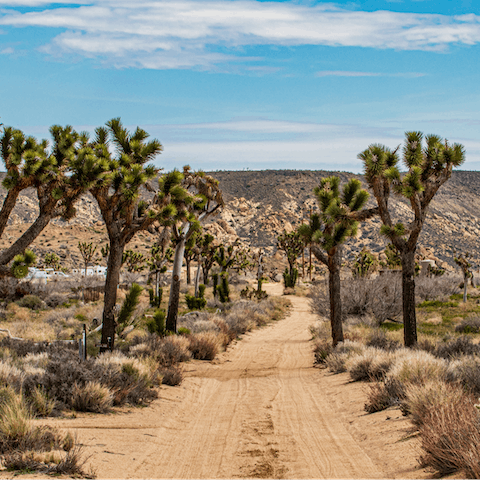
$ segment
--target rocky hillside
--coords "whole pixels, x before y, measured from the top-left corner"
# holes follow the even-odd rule
[[[255,247],[260,247],[272,255],[275,253],[276,236],[284,230],[289,231],[307,218],[311,210],[315,211],[316,205],[312,191],[321,178],[335,174],[344,182],[351,178],[358,178],[363,182],[363,176],[342,172],[281,170],[261,171],[218,171],[209,173],[220,181],[226,202],[225,210],[206,227],[221,240],[232,240],[238,236],[245,243]],[[459,171],[454,173],[449,181],[440,190],[432,203],[430,213],[420,239],[419,253],[429,258],[436,257],[441,261],[453,265],[452,254],[453,247],[459,252],[470,252],[475,259],[480,259],[480,247],[477,240],[480,233],[480,172]],[[78,216],[67,224],[60,220],[55,220],[35,243],[35,251],[41,256],[48,251],[55,251],[61,254],[64,264],[70,266],[77,265],[80,261],[77,245],[79,241],[92,241],[102,245],[107,239],[98,208],[92,197],[86,196],[77,204]],[[0,241],[0,248],[7,246],[35,217],[38,209],[34,190],[22,194],[11,217],[9,229]],[[387,242],[378,234],[380,225],[379,219],[374,219],[361,226],[358,236],[348,242],[346,249],[347,258],[365,247],[375,252],[381,252]],[[406,202],[393,198],[391,202],[397,219],[408,223],[410,210]],[[142,233],[131,243],[131,247],[145,252],[154,240],[153,234]],[[5,191],[0,189],[0,202],[5,195]],[[370,204],[374,206],[374,200],[370,198]]]

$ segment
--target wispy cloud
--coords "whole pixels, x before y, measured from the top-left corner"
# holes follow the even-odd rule
[[[372,12],[347,10],[331,4],[311,5],[277,2],[260,2],[251,0],[211,1],[180,0],[136,1],[119,0],[63,1],[59,4],[38,0],[0,0],[0,5],[4,6],[0,19],[0,24],[19,27],[32,26],[65,29],[43,50],[53,54],[74,54],[101,59],[119,67],[166,68],[211,68],[222,63],[234,61],[251,61],[251,57],[243,57],[241,46],[295,46],[308,45],[349,46],[384,49],[413,50],[443,50],[454,44],[472,45],[480,42],[480,17],[473,15],[454,16],[376,11]],[[37,7],[35,11],[21,13],[14,9],[20,6]]]
[[[327,77],[331,76],[344,77],[392,77],[413,78],[417,78],[425,76],[427,74],[415,72],[391,73],[370,72],[350,71],[320,71],[315,73],[315,76],[320,77]]]

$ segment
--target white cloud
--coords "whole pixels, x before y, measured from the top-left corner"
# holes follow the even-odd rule
[[[392,77],[415,78],[422,77],[427,74],[415,72],[393,73],[366,72],[352,71],[320,71],[316,72],[315,76],[320,77],[336,76],[343,77]]]
[[[65,1],[73,6],[67,7],[40,0],[24,0],[12,1],[0,0],[0,4],[8,7],[45,5],[45,10],[20,13],[12,9],[4,9],[0,24],[20,27],[33,26],[66,29],[47,46],[47,52],[58,54],[70,53],[99,58],[119,66],[153,68],[186,68],[197,66],[207,68],[236,59],[246,61],[238,47],[265,45],[288,46],[313,45],[365,47],[383,49],[390,48],[402,50],[443,50],[454,44],[472,45],[480,42],[480,17],[473,15],[454,16],[376,11],[372,12],[347,10],[330,4],[312,5],[277,2],[261,2],[249,0],[211,1],[179,0],[135,1],[119,0]],[[227,53],[217,53],[220,46]],[[353,76],[363,72],[351,72]]]
[[[7,47],[1,50],[0,49],[0,54],[5,55],[9,55],[14,53],[14,49],[11,47]]]

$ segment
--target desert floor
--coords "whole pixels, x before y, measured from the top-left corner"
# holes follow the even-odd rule
[[[48,419],[46,423],[75,432],[80,443],[84,445],[89,464],[100,478],[428,478],[429,474],[417,466],[418,446],[408,421],[397,408],[369,415],[363,411],[368,385],[350,382],[347,374],[334,375],[314,367],[309,328],[315,321],[305,297],[290,296],[293,306],[287,318],[248,334],[231,346],[213,362],[192,361],[184,366],[184,381],[180,387],[161,387],[160,398],[147,407],[121,410],[109,415],[78,414],[74,419]],[[270,294],[281,294],[281,284],[265,284]]]

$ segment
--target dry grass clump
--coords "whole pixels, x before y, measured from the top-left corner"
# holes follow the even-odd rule
[[[344,342],[339,343],[335,348],[332,354],[327,357],[325,363],[328,369],[334,373],[341,373],[347,371],[347,362],[350,358],[354,356],[359,355],[365,350],[365,346],[359,342],[346,339]]]
[[[205,331],[189,336],[190,343],[189,348],[192,353],[193,358],[201,360],[213,360],[219,351],[220,343],[219,339],[216,333],[211,331]]]
[[[90,381],[83,385],[74,384],[72,391],[72,407],[77,411],[101,413],[105,413],[109,411],[113,404],[114,396],[108,387],[106,387],[95,381]]]
[[[50,398],[43,387],[36,386],[33,390],[30,391],[28,396],[27,401],[33,414],[38,417],[47,417],[52,413],[55,408],[56,404],[55,400]]]
[[[451,359],[467,355],[480,355],[480,345],[473,343],[471,338],[466,336],[462,336],[445,343],[438,344],[435,351],[435,356],[446,359]]]
[[[394,378],[386,377],[381,381],[372,383],[367,393],[367,401],[364,407],[367,413],[373,413],[384,410],[392,406],[401,404],[405,397],[405,389],[404,384]]]
[[[446,377],[449,382],[456,383],[460,385],[469,392],[475,395],[480,395],[480,357],[469,355],[468,356],[464,356],[450,362],[447,369]]]
[[[463,472],[466,478],[480,478],[480,457],[478,453],[480,449],[480,426],[479,415],[472,398],[457,388],[456,394],[446,402],[439,404],[427,412],[422,420],[419,428],[420,438],[420,445],[423,453],[420,459],[422,467],[430,467],[443,476],[459,471]]]
[[[32,415],[21,394],[17,393],[10,387],[0,389],[0,441],[0,454],[3,466],[10,470],[37,470],[52,473],[59,473],[83,475],[81,450],[70,434],[63,435],[50,428],[35,426],[32,422]]]
[[[423,385],[415,384],[408,384],[405,389],[406,397],[401,407],[403,414],[410,414],[410,421],[417,427],[421,427],[424,423],[430,411],[436,410],[446,403],[455,402],[459,395],[462,395],[461,387],[447,383],[444,381],[429,381]]]
[[[394,353],[383,350],[373,347],[366,347],[361,355],[355,355],[348,360],[346,367],[353,381],[366,381],[379,380],[385,377],[388,371],[390,370],[396,359]]]
[[[7,361],[0,360],[0,385],[7,386],[9,385],[14,387],[18,391],[21,387],[25,378],[25,374],[21,370],[11,363]]]
[[[447,363],[444,359],[437,358],[427,352],[420,350],[400,349],[397,354],[397,359],[389,372],[389,376],[396,379],[405,384],[409,383],[424,384],[431,380],[435,380],[439,381],[445,379],[447,367]]]
[[[175,386],[180,385],[183,379],[182,371],[179,367],[175,366],[169,366],[161,369],[162,379],[162,384],[171,386]]]
[[[321,337],[314,339],[314,347],[313,351],[315,358],[315,363],[321,365],[325,365],[329,357],[333,352],[332,340],[327,338]]]

